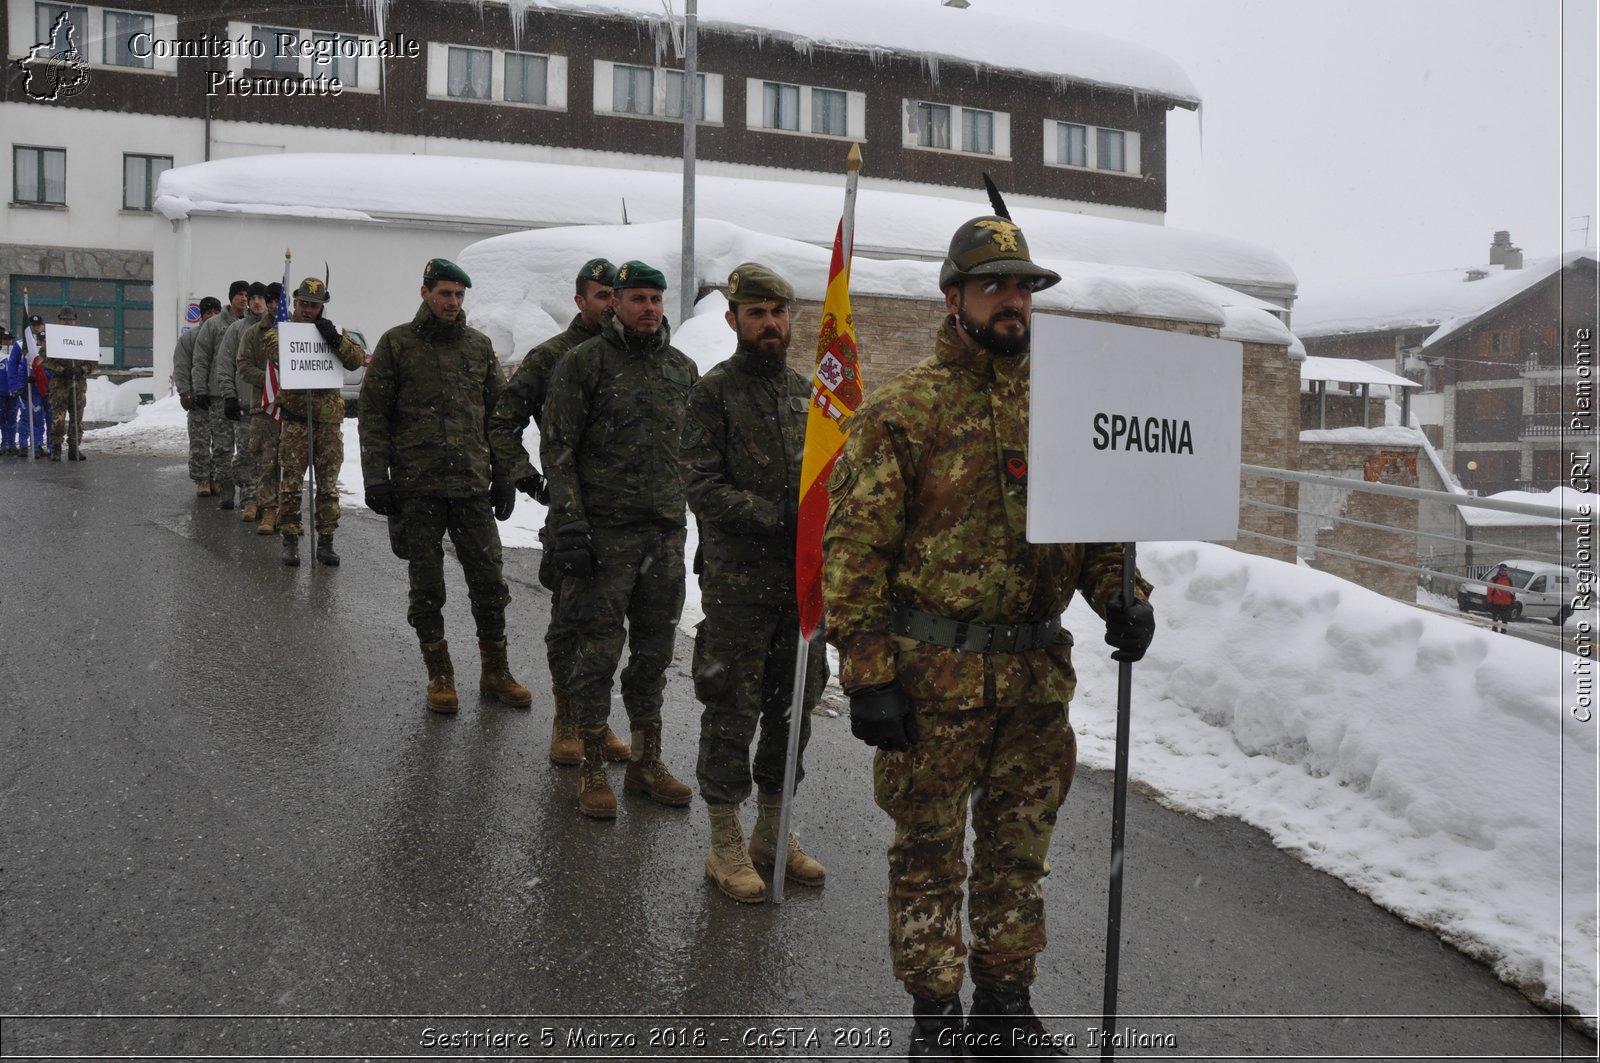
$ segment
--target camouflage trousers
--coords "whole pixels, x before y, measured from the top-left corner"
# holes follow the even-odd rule
[[[279,455],[281,423],[266,413],[255,413],[250,416],[249,443],[253,464],[257,471],[254,497],[263,514],[276,511],[279,503],[280,470]]]
[[[231,492],[234,486],[232,475],[234,455],[236,422],[227,419],[224,413],[224,399],[219,395],[211,397],[208,413],[210,424],[211,459],[213,478],[221,483],[225,491]]]
[[[75,383],[64,376],[58,375],[50,379],[49,385],[51,417],[50,444],[52,449],[63,449],[63,444],[67,445],[66,449],[74,449],[81,445],[83,430],[83,417],[86,401],[87,384],[85,380],[79,378]]]
[[[337,528],[340,515],[338,477],[344,459],[342,428],[340,421],[314,422],[314,434],[309,441],[314,444],[314,455],[309,453],[307,429],[304,421],[287,419],[282,423],[278,449],[281,476],[278,499],[278,532],[289,537],[303,534],[302,516],[304,480],[309,457],[314,460],[315,486],[315,527],[318,535],[333,535]]]
[[[189,447],[189,478],[196,483],[207,483],[216,478],[211,456],[211,422],[208,410],[192,409],[186,412]]]
[[[598,727],[608,719],[613,681],[626,644],[629,660],[621,675],[622,696],[628,717],[634,723],[659,722],[666,679],[684,599],[684,528],[651,524],[619,528],[598,528],[592,532],[596,558],[593,574],[588,579],[562,578],[555,621],[573,639],[570,666],[564,674],[552,674],[557,687],[565,691],[576,711],[580,727]]]
[[[1076,743],[1063,703],[937,712],[918,702],[915,715],[920,737],[908,752],[878,750],[874,763],[875,800],[895,821],[894,839],[889,850],[889,927],[892,968],[909,993],[929,999],[949,999],[961,990],[966,949],[961,933],[962,885],[966,882],[971,941],[970,966],[974,983],[1010,989],[1032,985],[1036,956],[1047,943],[1041,881],[1048,872],[1047,854],[1057,817],[1076,768]],[[972,810],[974,842],[970,876],[964,858],[969,802]]]
[[[443,613],[446,597],[442,539],[448,533],[463,571],[479,640],[495,641],[505,638],[505,609],[511,596],[502,574],[502,547],[490,501],[486,496],[466,498],[407,498],[400,501],[398,511],[387,518],[392,552],[408,562],[409,598],[407,618],[422,643],[437,642],[445,636]]]
[[[705,619],[697,626],[693,659],[695,692],[703,707],[696,771],[702,796],[711,804],[740,804],[749,797],[753,782],[764,793],[781,794],[785,769],[799,625],[793,606],[719,605],[707,602]],[[796,780],[804,778],[803,760],[810,733],[810,710],[816,704],[827,675],[826,655],[821,643],[810,646],[807,663]],[[758,733],[752,773],[751,743]]]

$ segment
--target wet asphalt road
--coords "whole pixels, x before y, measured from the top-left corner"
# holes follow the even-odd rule
[[[344,566],[282,568],[276,545],[193,493],[179,458],[94,455],[84,464],[0,463],[0,890],[0,1006],[4,1055],[304,1056],[515,1055],[549,1058],[903,1058],[909,1003],[889,973],[883,899],[888,821],[872,803],[868,754],[841,719],[818,717],[795,823],[830,875],[823,891],[790,890],[784,906],[735,906],[704,880],[705,815],[624,796],[616,822],[599,825],[575,814],[573,771],[547,762],[549,715],[542,635],[549,610],[532,551],[508,550],[512,670],[537,693],[531,712],[480,702],[472,678],[478,661],[463,586],[452,561],[448,626],[464,699],[458,717],[432,716],[423,706],[424,671],[405,618],[405,578],[380,521],[364,511],[348,516],[337,538]],[[1121,1057],[1592,1058],[1595,1043],[1535,1009],[1481,966],[1272,846],[1259,831],[1231,822],[1200,822],[1135,796],[1131,801],[1119,1005],[1124,1024],[1173,1041],[1117,1050]],[[1110,808],[1110,777],[1081,771],[1056,836],[1047,899],[1052,936],[1033,999],[1080,1057],[1098,1056]],[[667,692],[666,760],[691,779],[698,722],[683,639]]]

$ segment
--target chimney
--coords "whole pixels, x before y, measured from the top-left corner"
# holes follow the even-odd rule
[[[1512,246],[1509,231],[1495,231],[1489,254],[1489,264],[1502,266],[1506,270],[1519,270],[1523,268],[1522,249]]]

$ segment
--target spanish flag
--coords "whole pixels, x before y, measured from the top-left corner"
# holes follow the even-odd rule
[[[823,308],[802,463],[796,554],[796,585],[801,631],[808,640],[814,636],[822,620],[822,537],[830,506],[826,482],[845,441],[849,420],[864,397],[849,292],[850,258],[844,243],[844,228],[842,219],[835,240]]]

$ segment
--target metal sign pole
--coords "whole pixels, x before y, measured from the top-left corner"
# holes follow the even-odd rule
[[[771,897],[774,904],[782,904],[787,862],[789,829],[793,796],[796,783],[797,766],[804,708],[803,701],[810,644],[803,632],[797,629],[797,650],[795,660],[784,777],[781,791],[782,802],[777,830],[778,836],[773,885]]]
[[[1115,1049],[1110,1035],[1115,1028],[1117,1012],[1117,994],[1120,952],[1120,936],[1130,736],[1132,662],[1120,661],[1118,671],[1117,726],[1112,827],[1112,846],[1106,938],[1106,961],[1102,1015],[1102,1058],[1114,1058]],[[1135,598],[1135,543],[1123,543],[1122,597],[1130,604]]]
[[[309,505],[304,512],[311,518],[302,522],[311,529],[309,539],[312,555],[312,566],[315,567],[315,556],[317,543],[316,516],[314,422],[313,418],[314,408],[314,394],[306,391],[307,405],[307,461],[306,472],[307,492],[309,496]]]

